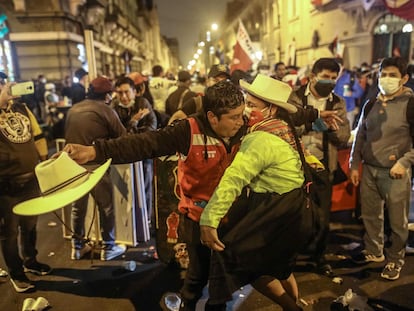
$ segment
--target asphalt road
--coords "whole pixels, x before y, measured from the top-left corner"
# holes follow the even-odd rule
[[[63,311],[90,311],[94,310],[107,311],[128,311],[137,310],[144,311],[161,310],[160,302],[166,292],[177,292],[180,288],[183,272],[175,267],[165,265],[154,258],[154,244],[152,240],[129,249],[125,256],[108,262],[103,262],[98,259],[84,259],[77,261],[70,260],[70,241],[63,238],[61,225],[50,226],[58,220],[52,213],[40,216],[38,226],[38,259],[51,265],[54,269],[51,275],[41,277],[29,275],[36,285],[37,291],[30,293],[16,294],[7,277],[0,277],[0,311],[14,311],[21,310],[25,298],[45,297],[50,303],[50,310]],[[330,243],[327,257],[339,278],[339,283],[315,273],[312,265],[306,262],[305,258],[300,258],[295,272],[302,300],[307,304],[303,310],[330,310],[330,303],[350,289],[361,298],[379,299],[388,302],[388,310],[409,310],[414,307],[414,255],[408,255],[400,279],[393,281],[384,280],[379,275],[385,263],[357,266],[350,261],[349,255],[361,240],[363,229],[361,224],[355,221],[350,212],[337,212],[332,214]],[[249,285],[235,293],[233,301],[228,304],[227,310],[249,311],[254,310],[268,311],[281,309],[255,291]],[[136,270],[132,272],[127,271],[121,267],[125,260],[134,260],[137,264]],[[206,298],[202,298],[197,309],[201,311]],[[0,266],[4,267],[3,259],[0,259]],[[410,218],[413,219],[414,213],[410,213]]]

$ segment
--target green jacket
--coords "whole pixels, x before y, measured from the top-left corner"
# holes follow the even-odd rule
[[[200,225],[212,226],[216,228],[234,201],[240,194],[243,188],[248,185],[253,192],[261,193],[272,192],[280,194],[286,193],[294,189],[301,187],[304,181],[303,171],[301,169],[302,164],[298,153],[292,146],[280,138],[272,134],[261,131],[257,131],[247,134],[242,141],[240,149],[231,165],[226,170],[221,180],[212,197],[203,211],[200,221]]]

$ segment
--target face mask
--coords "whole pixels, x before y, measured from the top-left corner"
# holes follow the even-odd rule
[[[255,124],[260,122],[269,116],[268,114],[266,117],[265,117],[263,113],[265,111],[270,108],[268,107],[267,107],[259,111],[260,110],[253,110],[253,109],[249,107],[245,107],[245,109],[244,114],[247,116],[248,120],[248,126],[252,126]]]
[[[399,78],[391,77],[384,77],[382,78],[380,77],[378,82],[381,93],[385,95],[391,95],[397,92],[398,92],[401,87]]]
[[[335,87],[336,83],[331,80],[318,80],[315,85],[315,89],[320,96],[323,97],[328,97]]]
[[[133,106],[135,102],[133,99],[132,101],[130,101],[127,105],[123,104],[120,100],[119,102],[119,106],[120,106],[124,108],[129,108]]]

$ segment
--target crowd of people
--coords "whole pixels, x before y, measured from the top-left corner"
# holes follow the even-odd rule
[[[204,310],[224,310],[234,291],[248,283],[286,310],[301,310],[298,300],[299,291],[293,273],[296,257],[306,252],[318,273],[330,277],[335,275],[325,256],[328,240],[332,186],[338,182],[338,150],[350,148],[350,181],[361,190],[361,217],[365,230],[363,250],[353,259],[356,264],[387,261],[380,277],[390,280],[398,279],[403,266],[408,236],[408,217],[411,189],[411,167],[414,163],[412,147],[414,134],[414,97],[411,87],[413,70],[402,58],[384,58],[379,64],[348,69],[339,58],[319,58],[309,68],[301,69],[285,66],[283,62],[276,63],[272,73],[231,72],[225,64],[212,65],[206,77],[186,71],[177,72],[177,80],[167,79],[163,67],[154,65],[150,78],[137,72],[122,75],[113,81],[103,75],[89,81],[88,72],[81,68],[75,72],[78,83],[63,82],[60,94],[65,100],[61,103],[54,84],[48,83],[43,75],[39,77],[33,97],[15,98],[9,95],[10,83],[6,83],[6,75],[2,73],[0,93],[1,125],[1,157],[0,184],[2,251],[12,284],[18,293],[32,290],[34,286],[24,272],[44,275],[51,272],[51,267],[36,260],[36,217],[12,214],[12,206],[40,195],[36,182],[35,165],[47,157],[47,145],[38,123],[52,122],[53,108],[61,105],[70,107],[64,117],[65,154],[91,171],[110,157],[113,164],[143,161],[148,222],[151,222],[153,205],[153,158],[178,154],[179,211],[184,215],[185,241],[189,256],[189,264],[180,294],[182,302],[179,310],[194,310],[205,286],[209,285],[209,299]],[[111,178],[106,172],[91,193],[98,205],[102,241],[101,260],[111,260],[126,252],[126,246],[116,243]],[[72,204],[71,220],[73,233],[71,259],[79,260],[92,250],[85,236],[85,222],[88,194]],[[391,247],[385,247],[384,214],[389,218]],[[317,172],[323,183],[310,187],[309,170]],[[309,215],[309,197],[313,203],[312,211],[318,222],[317,233]],[[22,258],[18,253],[18,244],[22,249]]]

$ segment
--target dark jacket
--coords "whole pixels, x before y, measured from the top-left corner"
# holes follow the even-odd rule
[[[326,133],[328,141],[329,163],[329,171],[332,172],[337,169],[337,148],[346,146],[350,135],[350,131],[349,122],[346,121],[346,105],[344,99],[332,94],[332,108],[326,110],[334,110],[338,111],[338,115],[344,122],[339,125],[339,130],[335,131],[328,130]],[[288,101],[299,108],[314,109],[314,108],[306,104],[305,99],[305,91],[308,85],[305,85],[295,90],[291,95]],[[300,135],[304,136],[308,134],[313,135],[312,124],[313,120],[307,119],[301,127],[298,132]],[[307,146],[304,139],[305,149]],[[297,122],[295,125],[300,126]],[[322,144],[320,146],[322,149]]]
[[[67,143],[74,143],[86,145],[92,145],[96,139],[104,139],[115,138],[126,134],[126,130],[122,124],[118,116],[114,110],[103,101],[86,99],[69,109],[65,124],[65,138]]]
[[[153,109],[151,105],[147,99],[143,97],[136,97],[134,105],[128,108],[121,105],[118,100],[113,103],[113,108],[117,113],[122,123],[129,133],[139,133],[149,131],[153,131],[157,129],[157,119]],[[139,110],[144,108],[148,108],[151,112],[138,121],[132,121],[131,119]]]
[[[85,88],[82,84],[78,83],[74,83],[72,86],[71,90],[71,94],[72,104],[73,105],[78,103],[86,98],[86,92]]]
[[[128,163],[156,157],[178,154],[187,155],[191,142],[191,130],[188,120],[184,119],[176,122],[166,127],[159,130],[131,135],[112,140],[99,140],[95,141],[96,157],[96,161],[101,162],[108,158],[112,158],[112,163],[116,164],[123,163]],[[205,135],[214,137],[220,139],[211,127],[203,113],[199,113],[195,117],[201,130]],[[228,146],[227,146],[229,153],[232,146],[239,143],[247,128],[242,127],[236,135],[232,137]]]

